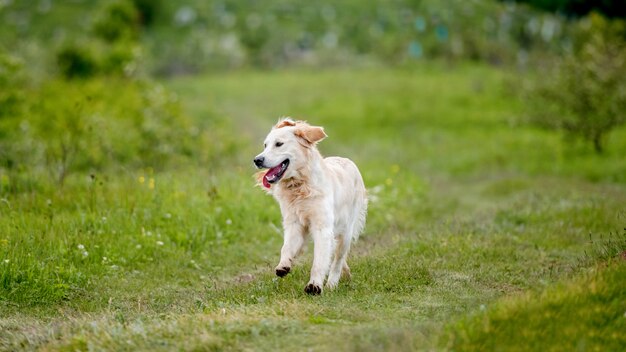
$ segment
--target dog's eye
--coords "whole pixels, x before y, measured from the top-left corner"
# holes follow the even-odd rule
[[[284,144],[281,142],[276,142],[275,146],[278,147],[280,147]]]
[[[266,142],[264,145],[264,148],[268,147],[267,146]]]

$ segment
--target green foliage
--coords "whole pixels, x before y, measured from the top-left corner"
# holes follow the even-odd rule
[[[150,167],[157,170],[189,162],[205,162],[213,158],[217,152],[228,149],[232,139],[225,138],[223,143],[215,143],[214,138],[220,133],[207,131],[205,127],[217,121],[212,111],[207,113],[208,118],[200,124],[194,123],[181,111],[176,95],[169,93],[160,85],[139,77],[141,48],[136,42],[138,35],[137,13],[131,2],[113,2],[106,6],[93,26],[94,36],[78,36],[76,42],[68,42],[56,52],[61,79],[48,79],[38,84],[28,85],[27,80],[33,75],[32,70],[24,71],[16,58],[2,54],[0,61],[0,169],[11,175],[7,190],[18,193],[32,189],[32,178],[22,176],[45,169],[50,177],[59,185],[63,185],[68,175],[75,172],[99,172],[113,169]]]
[[[139,54],[141,50],[138,43],[140,26],[138,11],[132,2],[124,0],[110,3],[101,10],[92,24],[91,33],[78,35],[59,49],[56,54],[56,60],[61,74],[67,78],[86,78],[105,75],[136,76],[136,71],[140,65]]]
[[[13,56],[0,52],[0,119],[19,113],[19,109],[24,98],[23,87],[26,79],[21,60]],[[0,136],[4,132],[0,130]]]
[[[626,122],[626,27],[624,22],[617,20],[609,21],[598,15],[593,14],[582,24],[583,29],[580,35],[580,44],[575,53],[560,60],[556,72],[539,83],[531,93],[533,112],[531,121],[542,127],[562,130],[569,135],[582,138],[593,143],[595,151],[602,153],[604,140],[609,132]]]
[[[141,63],[140,56],[141,49],[137,44],[130,42],[104,43],[96,42],[81,41],[64,45],[57,53],[57,65],[62,76],[69,79],[78,78],[82,79],[94,77],[111,75],[128,77],[133,76],[139,76]]]
[[[122,41],[133,41],[138,39],[140,27],[140,15],[133,1],[121,0],[110,3],[100,12],[99,16],[95,21],[93,25],[93,31],[96,37],[100,38],[110,43]]]
[[[174,25],[163,23],[147,34],[145,42],[150,51],[170,54],[169,58],[157,62],[167,73],[167,63],[178,69],[182,66],[196,69],[245,65],[277,67],[294,64],[321,66],[342,64],[351,66],[365,62],[375,62],[392,65],[404,64],[423,59],[442,59],[456,61],[469,59],[498,64],[514,64],[527,65],[529,60],[537,60],[561,52],[569,37],[570,25],[561,17],[537,12],[528,7],[511,4],[504,5],[489,1],[464,2],[452,1],[394,1],[384,6],[365,6],[359,1],[324,1],[313,4],[297,4],[292,1],[263,1],[250,2],[247,7],[236,1],[228,1],[216,3],[192,2],[183,6],[172,2],[165,5],[171,13],[189,16],[175,16]],[[162,39],[184,36],[184,41]]]
[[[2,130],[18,131],[0,139],[7,151],[2,157],[1,165],[9,166],[8,170],[35,169],[40,165],[45,165],[53,178],[62,184],[68,173],[76,171],[98,171],[122,166],[131,168],[150,167],[159,169],[187,160],[205,160],[213,156],[208,154],[208,132],[200,130],[201,126],[194,124],[181,112],[176,96],[166,91],[162,86],[144,81],[117,79],[94,79],[85,81],[68,81],[59,80],[47,82],[37,90],[30,92],[23,107],[24,114],[2,119]]]
[[[584,1],[578,0],[518,0],[518,2],[528,3],[535,7],[549,11],[563,13],[569,16],[578,17],[582,17],[592,12],[596,12],[601,13],[605,16],[612,18],[626,18],[626,8],[621,0]]]
[[[139,16],[139,20],[142,26],[148,27],[154,24],[154,23],[161,14],[162,8],[162,0],[131,0],[137,10]]]
[[[325,66],[355,66],[373,62],[386,65],[400,65],[426,59],[441,59],[453,62],[474,60],[496,64],[529,66],[566,50],[571,39],[571,24],[564,17],[539,12],[527,6],[493,1],[433,1],[395,0],[386,4],[372,3],[365,6],[358,0],[337,1],[325,0],[314,3],[298,3],[291,0],[227,1],[210,0],[174,1],[121,0],[111,1],[98,0],[78,3],[54,1],[45,12],[18,2],[10,2],[0,14],[0,38],[4,39],[10,51],[27,51],[23,45],[25,41],[47,53],[51,44],[58,45],[59,38],[69,42],[92,42],[93,38],[83,40],[87,33],[106,43],[141,42],[150,61],[147,71],[173,75],[208,69],[219,69],[247,66],[280,67],[296,65]],[[53,33],[66,33],[57,37]]]
[[[99,65],[93,54],[88,47],[76,45],[67,45],[59,50],[57,54],[57,63],[62,75],[68,78],[84,78],[94,76],[99,70]]]

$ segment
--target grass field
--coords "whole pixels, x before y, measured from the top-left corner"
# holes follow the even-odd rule
[[[150,168],[98,174],[71,174],[61,189],[44,174],[24,174],[19,181],[28,191],[10,193],[8,176],[3,174],[0,207],[0,349],[83,350],[446,350],[619,350],[626,346],[626,294],[623,288],[626,266],[619,254],[626,250],[626,128],[613,132],[604,155],[596,155],[589,145],[565,142],[559,135],[524,125],[522,104],[516,97],[513,75],[487,67],[428,65],[411,69],[303,70],[227,73],[177,79],[163,83],[176,92],[188,114],[198,123],[217,113],[220,123],[199,125],[222,129],[219,135],[229,139],[223,157],[207,165],[192,164],[158,172]],[[348,258],[354,279],[317,298],[304,294],[311,258],[311,246],[290,275],[280,280],[273,275],[282,242],[279,209],[272,199],[254,187],[252,159],[261,149],[262,139],[276,119],[283,114],[324,126],[330,137],[320,144],[322,154],[348,156],[359,165],[371,198],[367,228]]]

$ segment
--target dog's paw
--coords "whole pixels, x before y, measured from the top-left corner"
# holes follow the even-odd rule
[[[335,281],[328,280],[325,285],[327,289],[332,290],[336,289],[338,286],[338,281],[339,280]]]
[[[322,289],[321,286],[316,285],[312,283],[310,283],[305,287],[304,291],[308,294],[313,295],[318,295],[322,293]]]
[[[279,277],[283,277],[287,275],[290,271],[290,267],[279,267],[281,268],[276,268],[276,275]]]

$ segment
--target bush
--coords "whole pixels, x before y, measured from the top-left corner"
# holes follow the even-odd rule
[[[559,60],[557,69],[545,80],[532,88],[529,95],[532,108],[531,120],[534,124],[546,128],[562,130],[568,135],[581,138],[592,143],[597,153],[603,152],[606,135],[614,128],[626,122],[626,27],[623,21],[616,20],[610,21],[597,14],[593,14],[583,22],[578,43],[573,54]]]
[[[110,43],[126,40],[134,41],[138,38],[140,26],[140,14],[134,4],[129,1],[118,1],[110,4],[101,12],[100,16],[95,22],[93,26],[93,31],[96,36]]]
[[[141,24],[146,27],[150,26],[154,23],[156,19],[160,14],[162,5],[161,2],[163,0],[132,0],[133,3],[139,15],[139,19]]]
[[[57,78],[33,79],[32,66],[24,66],[19,59],[0,53],[0,174],[23,175],[26,184],[38,177],[53,179],[61,186],[71,173],[110,172],[146,168],[157,170],[185,163],[209,163],[218,154],[228,153],[234,142],[229,138],[221,138],[217,127],[210,131],[208,126],[224,122],[211,116],[195,123],[182,112],[176,95],[169,92],[160,85],[141,77],[140,62],[141,46],[125,28],[135,29],[135,10],[128,10],[129,2],[116,2],[107,7],[89,35],[76,37],[74,43],[66,44],[57,53],[57,61],[61,75]],[[119,26],[117,34],[104,31],[103,23]],[[16,193],[29,188],[11,184],[6,188]],[[10,177],[13,183],[20,178]]]
[[[207,148],[203,148],[202,133],[181,111],[175,95],[169,93],[160,86],[149,82],[114,78],[95,79],[74,81],[57,80],[46,82],[43,86],[29,93],[22,109],[24,113],[0,120],[0,131],[15,131],[10,134],[0,135],[0,148],[7,152],[0,155],[0,169],[34,171],[43,164],[53,179],[62,184],[69,173],[79,171],[88,172],[119,168],[138,168],[149,167],[160,169],[191,158],[201,160]]]
[[[67,78],[86,78],[95,75],[99,70],[99,65],[95,57],[88,47],[73,45],[67,45],[61,48],[57,54],[57,63],[61,74]]]
[[[10,116],[16,113],[23,99],[23,91],[19,88],[23,86],[25,79],[23,69],[23,63],[18,59],[12,56],[0,52],[0,119],[4,116]]]
[[[569,16],[580,17],[584,16],[593,11],[596,11],[608,17],[617,17],[626,18],[626,9],[622,0],[583,1],[579,0],[516,0],[519,2],[525,2],[530,4],[535,7],[549,11],[564,13]]]
[[[137,59],[140,51],[138,42],[140,22],[138,10],[132,2],[126,1],[112,2],[101,10],[93,25],[90,35],[83,37],[79,36],[79,40],[65,45],[56,54],[58,67],[64,78],[85,78],[109,74],[129,76],[135,72],[138,65]]]

